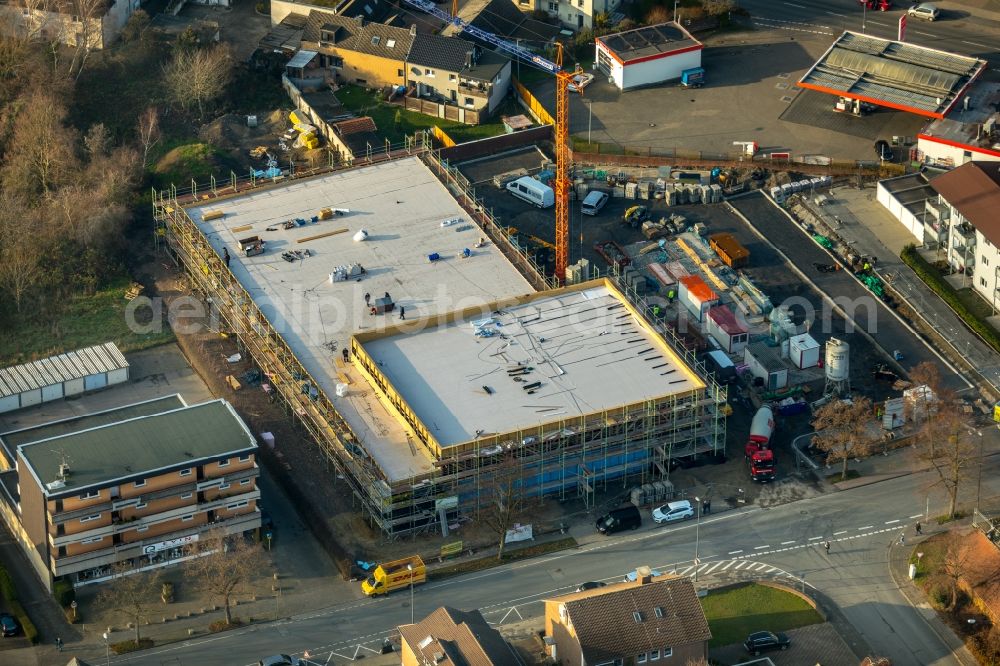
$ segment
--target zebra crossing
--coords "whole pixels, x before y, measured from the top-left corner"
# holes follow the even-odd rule
[[[736,576],[744,578],[749,574],[753,577],[766,577],[776,579],[786,579],[799,583],[805,583],[798,576],[781,568],[762,561],[737,558],[733,558],[693,564],[667,569],[660,569],[665,573],[686,577],[694,578],[696,574],[699,579]]]

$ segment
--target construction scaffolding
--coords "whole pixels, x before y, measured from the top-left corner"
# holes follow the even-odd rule
[[[616,275],[605,276],[706,387],[603,411],[476,441],[470,446],[433,451],[433,471],[404,479],[390,479],[317,383],[216,252],[183,206],[203,202],[195,196],[179,197],[176,188],[153,193],[154,234],[189,276],[193,288],[209,301],[291,411],[301,421],[327,459],[347,481],[370,523],[388,537],[428,530],[475,513],[494,499],[487,490],[502,470],[515,468],[518,490],[528,496],[579,497],[588,509],[595,507],[595,493],[670,477],[670,460],[702,454],[724,455],[726,389],[718,384],[672,330],[652,318],[652,306]],[[511,242],[465,180],[424,142],[414,143],[395,157],[419,155],[522,274],[539,290],[554,286],[522,248]],[[370,381],[380,374],[352,337],[352,357]],[[282,183],[258,183],[253,188],[281,187]],[[237,194],[235,183],[232,191],[214,195],[221,199]]]

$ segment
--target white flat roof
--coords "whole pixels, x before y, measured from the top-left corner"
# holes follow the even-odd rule
[[[704,387],[700,379],[622,303],[621,297],[602,282],[581,290],[549,295],[541,294],[527,303],[495,312],[485,328],[492,337],[477,336],[473,322],[466,320],[413,333],[401,333],[367,341],[362,345],[384,375],[442,447],[596,412]],[[515,379],[507,371],[521,366],[533,369]],[[524,388],[539,381],[541,385],[532,394]]]
[[[398,322],[400,305],[409,319],[430,316],[532,292],[532,287],[491,243],[464,260],[459,254],[484,234],[424,163],[413,157],[340,172],[187,208],[188,215],[200,227],[220,256],[225,246],[232,259],[229,267],[327,395],[390,480],[399,480],[433,470],[430,456],[422,446],[411,447],[404,429],[353,369],[343,370],[353,382],[346,397],[336,397],[337,371],[336,363],[352,334]],[[398,306],[394,313],[372,317],[365,306],[364,295],[380,298],[388,291]],[[335,267],[358,262],[367,270],[362,280],[330,283],[328,277]],[[309,220],[325,207],[351,210],[346,215],[285,230],[280,223],[297,218]],[[240,256],[237,240],[256,235],[266,240],[266,253],[251,257]],[[282,252],[308,249],[311,256],[290,263],[282,258]],[[302,243],[296,240],[341,229],[345,232]],[[355,242],[351,237],[362,227],[370,233],[367,241]],[[205,211],[224,211],[224,218],[204,221]],[[430,253],[440,253],[440,261],[428,262]],[[443,228],[441,221],[461,219]]]

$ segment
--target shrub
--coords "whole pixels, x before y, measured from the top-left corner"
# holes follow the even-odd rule
[[[111,644],[110,647],[115,654],[123,654],[131,652],[150,648],[154,646],[154,640],[147,638],[142,638],[138,643],[133,639]]]
[[[209,626],[209,630],[211,633],[215,633],[242,626],[244,623],[242,619],[234,616],[231,623],[227,624],[224,619],[212,622]]]
[[[70,606],[75,599],[75,591],[72,582],[68,580],[60,580],[55,582],[53,590],[53,595],[59,604],[64,608]]]
[[[1000,333],[970,310],[960,299],[955,289],[943,279],[940,273],[919,254],[914,245],[908,244],[901,252],[901,259],[956,313],[971,330],[997,351],[1000,351]]]
[[[949,590],[945,584],[935,584],[930,590],[929,595],[933,603],[939,607],[944,608],[948,606],[951,600],[951,595]]]

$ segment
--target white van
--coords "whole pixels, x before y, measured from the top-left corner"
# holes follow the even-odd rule
[[[506,189],[512,194],[541,208],[546,208],[554,205],[554,193],[553,189],[533,178],[529,177],[522,177],[507,184]]]
[[[605,206],[609,198],[608,194],[602,191],[594,190],[589,193],[581,204],[581,212],[586,215],[596,216],[601,209]]]

